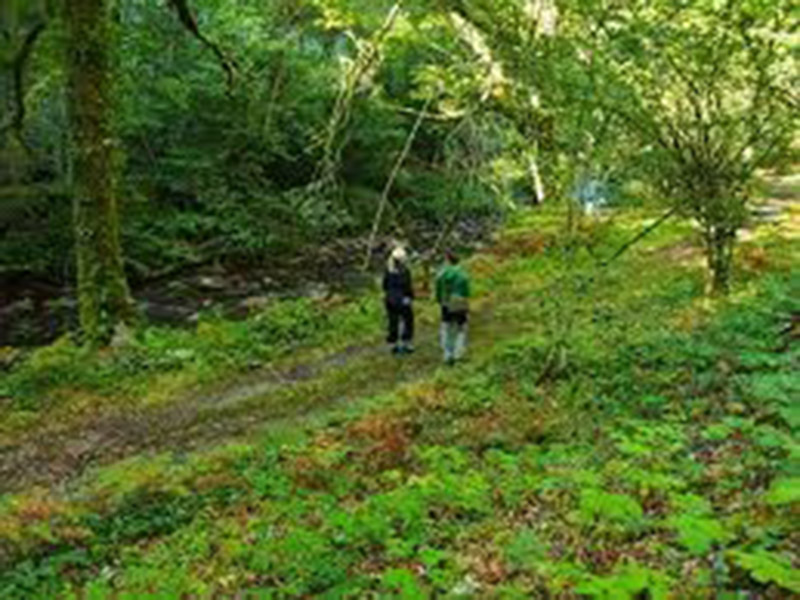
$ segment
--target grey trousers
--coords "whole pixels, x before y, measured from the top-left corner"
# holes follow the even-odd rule
[[[466,312],[451,312],[444,308],[442,310],[442,321],[440,331],[440,340],[445,360],[450,361],[459,360],[464,357],[467,348],[468,316]]]

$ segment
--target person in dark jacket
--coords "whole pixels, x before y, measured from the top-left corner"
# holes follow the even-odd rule
[[[393,353],[398,354],[410,353],[414,351],[412,343],[414,335],[414,317],[413,306],[414,294],[411,273],[407,264],[407,255],[404,249],[398,246],[393,251],[388,261],[383,280],[383,287],[388,320],[388,332],[387,341],[392,347]]]

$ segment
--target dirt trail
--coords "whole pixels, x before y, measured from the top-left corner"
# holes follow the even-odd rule
[[[40,436],[31,436],[20,443],[0,448],[0,493],[13,491],[32,485],[56,485],[65,483],[81,474],[89,467],[110,463],[138,453],[190,449],[256,430],[267,420],[286,417],[286,407],[275,407],[269,400],[273,393],[302,385],[322,376],[330,369],[342,368],[351,361],[378,351],[383,348],[353,346],[314,362],[296,365],[283,371],[264,370],[212,394],[178,398],[165,405],[156,407],[128,407],[87,419],[62,431],[48,431],[44,439]],[[246,402],[249,406],[245,415],[235,409]]]
[[[435,331],[423,331],[416,355],[400,358],[390,356],[384,344],[354,345],[315,360],[278,370],[266,369],[238,380],[233,384],[212,393],[185,396],[158,407],[127,407],[93,417],[62,430],[30,436],[20,442],[0,448],[0,493],[14,492],[34,485],[53,487],[66,486],[89,469],[142,453],[185,452],[262,432],[267,429],[304,423],[313,415],[321,416],[347,404],[352,404],[430,374],[441,366]],[[491,307],[474,314],[473,328],[478,336],[491,318]],[[498,325],[492,324],[494,336]],[[491,338],[482,344],[493,343]]]
[[[757,228],[764,226],[768,226],[780,232],[785,238],[800,238],[800,173],[791,175],[785,176],[765,175],[763,179],[766,189],[766,196],[753,204],[750,208],[751,224],[740,231],[739,240],[744,241],[751,241],[757,234]]]
[[[322,416],[345,405],[352,405],[405,383],[427,376],[441,366],[436,332],[429,326],[423,328],[417,354],[399,360],[389,355],[384,345],[376,342],[354,345],[320,358],[281,369],[274,366],[237,380],[234,384],[212,393],[185,396],[158,407],[125,407],[89,418],[76,425],[42,435],[35,433],[19,442],[0,448],[0,493],[12,492],[32,485],[65,486],[89,469],[142,453],[171,451],[184,452],[259,433],[267,429],[309,423],[312,416]],[[511,319],[508,323],[489,304],[474,313],[471,323],[471,339],[480,346],[490,346],[504,337],[520,333],[520,324]],[[797,178],[787,181],[787,190],[780,189],[779,213],[789,213],[790,235],[797,233],[797,215],[790,208],[796,201]]]

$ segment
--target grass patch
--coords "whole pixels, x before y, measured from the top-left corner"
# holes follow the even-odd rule
[[[747,593],[778,599],[799,591],[793,538],[797,491],[797,355],[782,329],[800,307],[792,293],[798,278],[774,260],[769,270],[748,275],[731,301],[704,303],[702,273],[693,265],[663,262],[656,248],[668,247],[685,234],[685,225],[675,223],[606,270],[598,271],[591,253],[559,243],[530,255],[527,250],[475,257],[485,316],[477,317],[470,362],[456,368],[419,370],[434,357],[422,354],[396,372],[387,357],[358,359],[292,391],[285,406],[343,395],[362,398],[298,424],[274,428],[255,440],[196,453],[143,456],[91,473],[66,495],[36,490],[4,498],[0,510],[0,595],[5,598],[110,597],[159,593],[165,597],[248,594],[261,598],[480,597],[699,598]],[[609,250],[626,234],[627,226],[600,235],[596,251]]]

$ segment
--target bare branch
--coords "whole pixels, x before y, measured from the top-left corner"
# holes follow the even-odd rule
[[[226,55],[222,50],[220,46],[211,40],[202,33],[197,22],[188,5],[188,0],[168,0],[169,5],[174,8],[180,21],[187,30],[204,45],[212,51],[217,58],[222,68],[226,74],[229,92],[232,91],[235,82],[236,72],[236,67],[235,62]]]
[[[27,63],[39,38],[46,28],[46,22],[39,22],[27,33],[19,50],[12,60],[11,65],[13,76],[15,110],[9,122],[0,126],[0,135],[12,129],[19,142],[26,151],[30,151],[24,139],[23,130],[26,113],[24,82],[24,74]]]
[[[315,179],[322,184],[332,182],[335,178],[342,149],[347,142],[339,139],[341,133],[347,126],[350,120],[352,106],[355,100],[358,83],[378,64],[381,58],[381,47],[384,41],[392,31],[402,11],[403,5],[402,0],[397,0],[390,10],[383,24],[365,43],[358,53],[351,67],[345,74],[342,86],[336,99],[330,120],[327,125],[323,143],[323,157],[318,166]]]
[[[381,196],[367,247],[367,252],[365,257],[364,270],[368,270],[372,255],[372,249],[379,230],[384,211],[388,202],[389,195],[394,185],[396,179],[411,149],[418,132],[421,127],[429,108],[434,100],[434,96],[430,95],[423,108],[414,124],[402,150],[388,178]]]
[[[621,246],[612,256],[605,260],[599,262],[600,266],[605,268],[620,257],[632,247],[660,226],[680,210],[680,206],[676,204],[666,212],[653,223]]]

